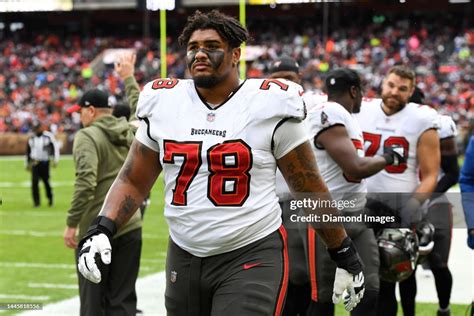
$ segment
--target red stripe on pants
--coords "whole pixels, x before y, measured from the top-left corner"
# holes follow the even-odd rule
[[[285,300],[288,285],[289,273],[289,259],[288,254],[287,237],[287,233],[285,229],[282,224],[279,229],[282,238],[283,244],[283,276],[281,284],[280,292],[279,293],[275,312],[275,316],[278,316],[282,314],[282,312]]]
[[[311,299],[314,301],[318,301],[317,279],[316,272],[316,233],[314,229],[311,225],[308,225],[307,233],[308,241],[308,256],[309,268],[311,288]]]

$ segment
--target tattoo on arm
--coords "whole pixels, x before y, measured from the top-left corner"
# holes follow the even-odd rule
[[[159,175],[162,169],[159,160],[159,154],[135,140],[131,147],[126,160],[118,176],[112,185],[108,193],[100,214],[106,216],[115,221],[118,229],[133,216],[147,194],[148,194]]]
[[[139,156],[138,158],[142,158],[146,156],[147,151],[151,150],[149,149],[144,145],[139,142],[135,141],[132,145],[130,149],[130,154],[128,155],[123,167],[123,168],[119,174],[119,178],[122,180],[126,180],[128,176],[130,176],[134,168],[136,157]]]
[[[127,194],[120,204],[119,210],[115,221],[117,226],[122,226],[133,214],[138,208],[138,204],[134,198]]]
[[[316,163],[313,156],[307,153],[311,154],[305,146],[300,145],[287,155],[291,155],[284,161],[288,161],[281,166],[285,170],[289,186],[297,193],[308,192],[327,192],[327,190],[316,166]],[[307,146],[309,147],[309,142]]]
[[[317,167],[316,162],[309,143],[308,142],[297,147],[278,161],[278,165],[286,179],[289,186],[293,194],[300,194],[294,198],[305,198],[309,197],[313,200],[332,200],[325,183],[322,178]],[[329,248],[334,248],[340,245],[346,235],[345,231],[340,223],[317,223],[314,227],[323,240]],[[337,210],[330,207],[321,207],[314,209],[310,208],[304,209],[305,213],[318,215],[327,214],[337,214]]]
[[[122,180],[126,180],[126,178],[131,174],[133,167],[134,163],[134,159],[133,156],[129,156],[126,160],[123,166],[123,169],[120,171],[119,175],[119,179]]]

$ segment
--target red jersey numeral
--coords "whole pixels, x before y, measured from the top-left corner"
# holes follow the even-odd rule
[[[208,197],[215,206],[241,206],[245,202],[249,195],[250,179],[249,171],[252,165],[252,159],[250,147],[242,141],[237,142],[233,141],[216,145],[208,150],[209,172],[210,170],[208,190]]]
[[[374,134],[366,132],[363,132],[364,142],[370,142],[370,144],[366,151],[365,155],[371,157],[376,154],[380,147],[381,140],[382,136],[381,134]],[[409,146],[409,142],[405,137],[397,136],[389,136],[384,142],[383,146],[385,147],[395,145],[399,145],[404,148],[405,156],[406,160],[408,160]],[[386,166],[385,170],[390,173],[403,173],[407,168],[407,164],[406,162],[397,166]]]
[[[395,145],[403,146],[405,155],[406,160],[408,159],[409,147],[409,143],[405,137],[390,136],[392,137],[387,138],[384,143],[384,147]],[[408,167],[406,162],[404,163],[403,163],[398,166],[389,166],[385,167],[385,170],[390,173],[403,173],[407,168]]]
[[[366,156],[370,157],[374,156],[377,152],[380,146],[381,138],[382,135],[378,134],[375,134],[364,132],[363,133],[364,142],[370,142],[370,144],[365,153]]]
[[[250,191],[250,170],[252,166],[252,160],[251,149],[246,143],[241,140],[234,140],[218,144],[210,148],[207,153],[208,167],[210,173],[207,187],[208,197],[213,204],[217,206],[241,206],[248,198]],[[183,162],[177,177],[171,204],[176,205],[183,206],[187,205],[187,192],[202,163],[201,157],[202,147],[202,142],[180,142],[164,140],[164,152],[163,163],[175,164],[175,157],[179,156],[183,157]]]
[[[282,90],[287,91],[289,87],[288,85],[276,79],[265,79],[260,87],[261,90],[269,90],[271,84],[273,84],[279,86]]]
[[[170,89],[176,86],[179,80],[177,79],[171,78],[173,79],[158,79],[154,81],[152,85],[152,89],[156,90],[159,89]]]
[[[187,191],[198,170],[202,163],[201,156],[201,150],[202,142],[177,142],[166,140],[164,142],[164,153],[163,162],[173,164],[175,163],[175,157],[180,156],[184,158],[176,181],[176,185],[173,191],[173,198],[171,204],[180,206],[187,205]]]

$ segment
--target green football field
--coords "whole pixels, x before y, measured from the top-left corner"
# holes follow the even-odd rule
[[[72,158],[67,156],[62,158],[58,167],[51,169],[51,181],[54,192],[55,202],[53,207],[48,207],[43,187],[41,185],[42,207],[33,208],[30,185],[30,173],[24,169],[24,162],[22,158],[0,158],[0,303],[15,302],[34,302],[46,304],[70,298],[78,294],[73,251],[64,246],[62,236],[65,226],[66,215],[73,192],[74,168]],[[162,183],[160,179],[155,186],[151,195],[152,202],[146,213],[143,230],[143,245],[140,272],[140,277],[164,270],[168,229],[163,216]],[[417,304],[417,315],[435,315],[437,307],[435,304]],[[467,305],[452,305],[452,315],[467,315]],[[338,306],[337,315],[346,315],[342,308]],[[14,312],[5,312],[1,315],[12,315]]]

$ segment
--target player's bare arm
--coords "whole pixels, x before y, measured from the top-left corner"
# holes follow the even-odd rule
[[[292,194],[303,193],[316,193],[320,198],[326,192],[325,199],[331,199],[328,189],[319,173],[313,153],[309,142],[305,142],[294,149],[277,161],[278,167],[287,182]],[[317,231],[326,244],[328,248],[334,248],[340,246],[346,235],[345,231],[342,225],[330,224],[330,227],[322,229],[318,226]],[[315,210],[305,209],[305,213],[312,213],[323,214],[332,213],[336,214],[336,210],[328,208],[321,208]]]
[[[361,157],[358,155],[345,127],[340,125],[336,125],[320,133],[317,137],[316,142],[324,148],[335,162],[341,167],[345,175],[355,179],[364,179],[382,170],[388,164],[383,156],[365,157]]]
[[[161,164],[159,162],[159,153],[150,149],[146,146],[135,140],[132,145],[126,160],[120,172],[111,187],[99,215],[105,216],[114,221],[118,230],[134,214],[145,198],[162,170]]]
[[[458,155],[458,151],[456,141],[454,137],[447,137],[449,138],[441,139],[440,142],[440,146],[441,156],[451,156]]]
[[[433,192],[436,187],[440,164],[440,143],[437,131],[433,129],[429,129],[423,133],[420,137],[417,148],[417,154],[421,176],[421,181],[415,192],[420,202],[422,202],[429,197],[431,192]]]

